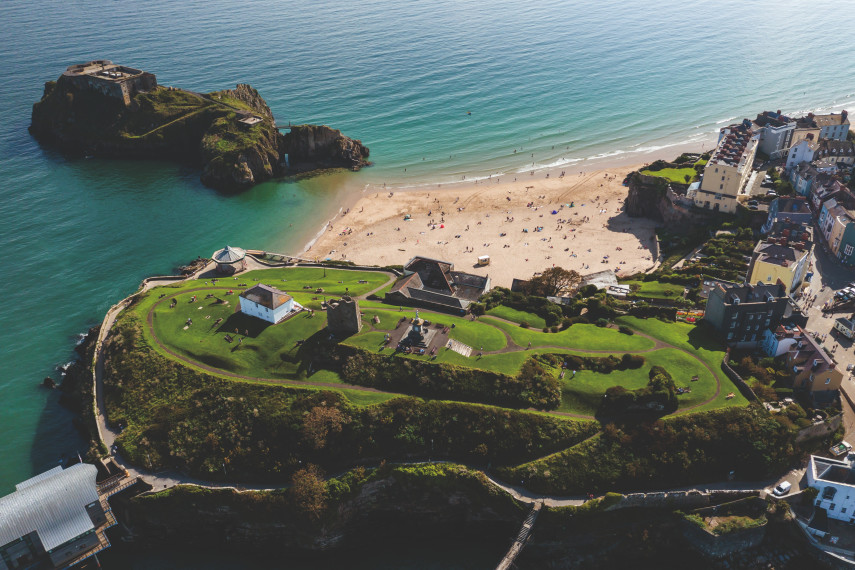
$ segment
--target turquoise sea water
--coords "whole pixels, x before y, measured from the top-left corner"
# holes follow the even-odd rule
[[[679,144],[707,142],[720,125],[767,108],[786,112],[855,107],[855,67],[851,66],[853,1],[687,1],[631,2],[611,0],[492,2],[466,0],[233,2],[218,0],[123,2],[6,0],[1,3],[0,80],[0,245],[2,249],[0,332],[0,493],[82,447],[54,396],[36,386],[57,364],[69,360],[78,333],[99,321],[109,306],[134,290],[142,277],[159,274],[227,243],[296,253],[345,198],[372,183],[416,185],[547,166],[587,167],[595,159],[626,160]],[[160,83],[207,92],[247,81],[260,90],[279,121],[327,123],[369,145],[375,166],[357,174],[341,173],[299,182],[269,182],[239,196],[223,196],[200,185],[196,170],[168,163],[72,159],[38,145],[27,133],[31,106],[40,96],[44,81],[55,79],[68,64],[104,57],[155,72]]]

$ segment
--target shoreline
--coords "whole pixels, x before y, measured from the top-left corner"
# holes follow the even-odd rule
[[[568,172],[563,179],[572,184],[574,176],[610,172],[613,176],[617,170],[623,170],[625,175],[658,159],[671,160],[685,152],[700,152],[706,149],[708,142],[700,140],[694,143],[666,145],[651,151],[638,153],[631,151],[623,152],[619,155],[599,156],[560,166],[535,168],[531,170],[519,169],[525,172],[534,172],[527,176],[518,172],[482,176],[466,174],[466,180],[443,182],[436,178],[417,183],[402,181],[382,184],[369,182],[363,184],[361,190],[354,189],[339,193],[336,211],[316,231],[298,240],[303,244],[296,257],[322,257],[323,236],[339,223],[359,204],[364,202],[373,194],[383,195],[388,193],[415,194],[435,192],[440,195],[450,192],[467,192],[474,189],[483,189],[515,184],[527,186],[543,182],[560,180],[561,171]],[[357,217],[358,211],[350,214],[353,218],[347,218],[348,223]],[[647,268],[653,267],[654,259]]]
[[[629,190],[622,184],[627,173],[642,168],[644,163],[554,176],[550,172],[511,181],[500,180],[402,191],[388,188],[357,196],[354,204],[324,225],[319,235],[301,257],[320,260],[340,260],[369,265],[400,265],[417,255],[451,261],[460,270],[490,277],[494,285],[508,287],[515,278],[525,279],[551,266],[558,265],[584,274],[607,270],[623,275],[646,271],[655,265],[655,221],[641,218],[629,218],[623,211],[623,202]],[[490,257],[489,265],[479,266],[476,259],[484,254]]]

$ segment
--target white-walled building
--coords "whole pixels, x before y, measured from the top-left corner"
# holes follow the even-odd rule
[[[812,162],[819,146],[818,143],[811,138],[807,138],[798,142],[791,147],[788,152],[786,164],[786,169],[788,173],[794,168],[803,163],[808,163]]]
[[[820,129],[820,138],[841,141],[846,141],[850,127],[847,111],[843,110],[841,113],[837,114],[832,113],[823,115],[817,115],[813,118]]]
[[[815,456],[811,456],[806,475],[809,486],[817,489],[818,493],[814,505],[825,510],[829,518],[855,523],[855,469],[852,464],[846,461]]]
[[[291,314],[303,309],[289,294],[267,285],[258,284],[240,294],[240,312],[274,324],[279,322]]]

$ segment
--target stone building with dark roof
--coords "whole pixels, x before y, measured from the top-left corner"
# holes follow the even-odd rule
[[[423,257],[415,256],[404,267],[404,274],[384,297],[387,302],[398,305],[417,306],[448,312],[465,313],[469,305],[490,289],[490,276],[481,276],[453,270],[454,266],[449,262]]]
[[[274,287],[263,284],[258,284],[240,294],[240,312],[274,324],[281,321],[302,309],[300,305],[288,294]]]
[[[716,329],[728,345],[740,348],[755,348],[761,341],[767,328],[775,330],[784,318],[788,317],[794,312],[794,305],[787,292],[787,287],[780,281],[773,284],[739,285],[727,287],[720,283],[711,290],[707,303],[704,319]]]

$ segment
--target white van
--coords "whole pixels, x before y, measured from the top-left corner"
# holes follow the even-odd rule
[[[783,496],[788,494],[792,486],[790,482],[785,481],[780,484],[774,488],[773,493],[777,496]]]

